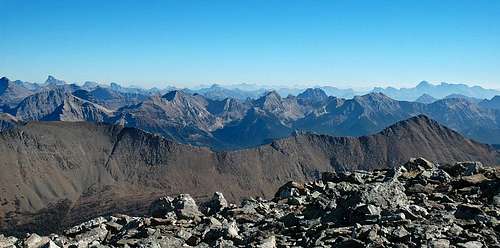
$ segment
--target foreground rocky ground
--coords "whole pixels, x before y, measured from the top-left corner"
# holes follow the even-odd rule
[[[469,248],[484,247],[500,247],[500,168],[487,168],[476,162],[464,162],[451,165],[436,165],[424,159],[413,159],[398,169],[368,172],[360,171],[351,172],[323,173],[321,180],[307,183],[290,182],[280,188],[272,200],[254,199],[243,201],[240,206],[227,203],[222,194],[216,192],[211,201],[199,205],[188,195],[161,198],[151,205],[151,217],[134,217],[119,215],[97,218],[66,230],[60,234],[45,236],[30,234],[17,238],[0,235],[0,247],[183,247],[187,246],[202,247],[465,247]]]

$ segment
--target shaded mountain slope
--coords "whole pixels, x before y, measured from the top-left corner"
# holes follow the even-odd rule
[[[0,80],[0,106],[4,105],[9,107],[13,107],[21,101],[26,97],[30,95],[35,93],[37,89],[35,88],[29,88],[24,86],[31,86],[21,81],[12,81],[5,77],[1,77]]]
[[[0,203],[0,224],[2,228],[16,227],[22,229],[38,228],[45,224],[55,226],[70,224],[98,215],[114,212],[141,213],[151,200],[161,195],[183,192],[192,194],[197,198],[203,198],[214,191],[221,191],[232,201],[251,196],[271,196],[278,186],[290,180],[304,180],[314,178],[322,171],[353,169],[371,169],[399,165],[410,157],[423,156],[435,161],[479,160],[486,164],[497,164],[499,157],[492,147],[467,140],[457,133],[423,116],[419,116],[389,127],[379,134],[357,138],[334,137],[322,135],[303,134],[279,140],[257,148],[226,152],[214,152],[207,148],[179,144],[137,129],[77,122],[50,122],[32,123],[0,134]]]
[[[25,121],[41,120],[50,121],[85,121],[104,122],[109,120],[112,116],[113,112],[101,106],[74,96],[69,92],[61,88],[51,90],[43,91],[26,98],[12,111],[16,118]]]

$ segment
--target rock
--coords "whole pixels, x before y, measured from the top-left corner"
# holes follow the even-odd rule
[[[102,226],[96,227],[86,232],[76,235],[75,239],[76,240],[72,243],[78,247],[86,247],[90,244],[95,241],[103,241],[107,235],[109,233],[103,224]]]
[[[453,165],[449,170],[453,176],[470,176],[484,171],[484,167],[482,163],[477,161],[468,161],[464,162],[458,162]]]
[[[470,186],[477,185],[481,184],[487,181],[489,181],[489,179],[482,174],[473,174],[475,175],[465,176],[461,177],[461,183],[466,186]]]
[[[30,234],[24,241],[24,247],[29,248],[40,248],[46,245],[51,240],[47,237],[43,237],[36,234]]]
[[[297,196],[299,196],[305,192],[305,189],[303,184],[297,182],[291,181],[290,181],[278,189],[277,193],[275,194],[275,198],[280,199],[292,197]]]
[[[188,194],[179,194],[173,201],[174,208],[178,218],[189,219],[194,219],[203,215],[199,210],[194,199]]]
[[[456,247],[467,248],[482,248],[483,246],[483,244],[481,242],[477,241],[468,241],[470,242],[462,243],[457,243]]]
[[[87,231],[104,223],[107,221],[106,218],[102,217],[98,217],[98,218],[93,219],[85,222],[79,225],[78,225],[66,230],[64,234],[68,235],[72,236],[82,232]]]
[[[151,216],[156,217],[163,217],[168,213],[174,211],[173,198],[172,198],[168,196],[167,197],[163,197],[155,201],[151,204],[149,212]]]
[[[428,211],[423,207],[416,205],[409,205],[403,208],[406,215],[412,219],[424,218],[427,217],[428,213]]]
[[[450,241],[446,239],[439,239],[435,240],[431,240],[429,243],[429,248],[449,248],[450,246]]]
[[[497,207],[500,207],[500,193],[498,193],[498,194],[494,196],[492,200],[492,204]]]
[[[220,212],[223,209],[228,207],[228,203],[226,199],[224,198],[223,194],[219,192],[215,192],[211,200],[205,204],[206,212],[209,216],[210,215]]]
[[[418,157],[420,158],[410,158],[410,160],[403,166],[409,171],[417,171],[430,170],[434,168],[436,166],[431,162],[429,161],[424,158]]]
[[[272,237],[265,238],[264,240],[260,241],[258,245],[255,247],[260,248],[275,248],[277,247],[276,240],[275,236],[270,236]]]
[[[5,237],[4,235],[0,234],[0,248],[13,248],[17,246],[15,244],[17,243],[18,239],[14,237]]]
[[[483,212],[480,207],[480,206],[471,205],[469,204],[461,204],[457,206],[457,209],[454,215],[455,215],[456,218],[468,220],[474,219],[477,215],[482,214]]]
[[[392,211],[404,206],[407,205],[408,201],[406,194],[404,193],[405,189],[401,183],[397,181],[389,181],[391,182],[377,183],[368,185],[360,191],[355,193],[353,200],[361,203],[370,204]]]
[[[60,248],[60,246],[56,245],[52,240],[48,240],[50,241],[43,246],[41,247],[46,248]]]
[[[443,183],[449,183],[452,179],[452,178],[445,170],[439,169],[435,169],[437,170],[433,170],[431,175],[430,178],[432,180],[434,180]]]
[[[355,239],[339,239],[339,240],[335,242],[334,247],[345,248],[363,248],[367,246],[362,241]]]

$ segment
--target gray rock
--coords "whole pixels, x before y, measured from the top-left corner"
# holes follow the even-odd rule
[[[15,244],[17,243],[18,239],[14,237],[5,237],[4,235],[0,234],[0,248],[11,248],[16,247]]]
[[[179,218],[188,219],[194,219],[203,215],[199,210],[197,205],[194,199],[188,194],[179,194],[173,201],[174,208],[176,213]]]
[[[468,241],[470,242],[462,243],[457,243],[456,247],[467,248],[482,248],[483,246],[483,244],[481,242],[477,241]]]
[[[43,237],[36,234],[30,234],[24,241],[24,247],[29,248],[40,248],[46,245],[51,240],[47,237]]]
[[[226,199],[224,198],[223,194],[219,192],[215,192],[211,200],[205,204],[205,206],[207,214],[211,215],[216,213],[228,207],[228,203]]]

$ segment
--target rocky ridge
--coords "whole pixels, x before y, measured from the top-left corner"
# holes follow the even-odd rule
[[[364,171],[342,171],[322,173],[322,179],[305,183],[291,181],[279,188],[272,200],[265,200],[261,198],[244,200],[239,206],[229,204],[221,193],[215,193],[211,200],[198,205],[189,194],[181,194],[174,197],[166,196],[152,203],[147,217],[134,217],[118,214],[96,218],[65,230],[59,234],[40,236],[36,234],[25,234],[18,237],[0,235],[0,247],[216,247],[469,247],[500,247],[500,169],[484,167],[480,162],[459,162],[452,164],[434,164],[423,158],[413,158],[402,166],[388,170]]]

